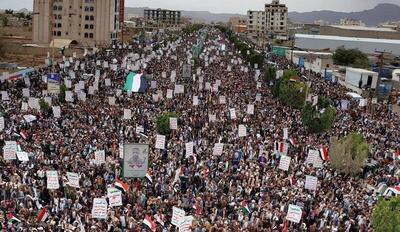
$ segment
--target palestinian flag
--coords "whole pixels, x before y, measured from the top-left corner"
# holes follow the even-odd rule
[[[47,212],[46,208],[42,208],[39,213],[38,216],[38,221],[41,222],[45,222],[48,216],[48,212]]]
[[[295,147],[297,146],[297,144],[295,140],[296,139],[291,138],[288,140],[291,145]]]
[[[114,187],[125,193],[126,192],[128,191],[129,187],[130,186],[126,183],[122,181],[117,179],[114,185]]]
[[[137,92],[142,93],[146,92],[148,86],[147,82],[142,74],[138,74],[134,72],[130,72],[126,78],[124,89],[125,91],[129,91],[137,93]]]
[[[241,204],[243,213],[246,215],[249,215],[251,213],[247,203],[244,199]]]
[[[151,172],[149,171],[147,171],[146,176],[145,176],[147,180],[151,183],[152,183],[152,179]]]
[[[156,223],[152,220],[151,216],[147,215],[146,215],[143,221],[144,224],[148,227],[149,227],[150,230],[154,232],[156,231]]]
[[[328,153],[326,148],[325,147],[321,147],[319,150],[319,153],[322,160],[327,161],[328,159]]]
[[[25,141],[27,139],[29,135],[28,134],[26,130],[21,130],[19,134],[20,134],[20,135]]]
[[[8,213],[7,216],[8,223],[12,224],[13,223],[17,222],[17,223],[22,221],[15,217],[16,216],[12,213]]]

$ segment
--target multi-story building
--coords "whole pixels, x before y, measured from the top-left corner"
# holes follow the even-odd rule
[[[242,33],[246,32],[247,26],[247,19],[244,17],[230,17],[229,20],[229,26],[230,30],[231,30],[236,33]]]
[[[273,36],[287,36],[288,30],[288,9],[285,4],[280,4],[279,0],[272,0],[272,4],[265,4],[266,20],[266,26],[267,34]]]
[[[272,3],[269,4],[265,4],[265,8],[264,11],[247,11],[247,30],[248,36],[255,39],[258,38],[270,37],[271,38],[287,38],[288,32],[288,9],[285,4],[280,4],[279,0],[272,0]]]
[[[265,37],[266,33],[266,12],[264,11],[250,11],[250,9],[247,13],[247,35],[252,38]]]
[[[162,27],[167,26],[165,27],[175,26],[179,25],[181,22],[181,12],[179,11],[170,10],[162,9],[145,9],[144,12],[144,17],[146,24],[152,24],[156,26]]]
[[[47,44],[56,39],[66,39],[84,45],[90,46],[104,44],[109,44],[116,40],[120,27],[120,20],[121,2],[124,6],[124,0],[61,0],[34,0],[33,11],[33,43]]]

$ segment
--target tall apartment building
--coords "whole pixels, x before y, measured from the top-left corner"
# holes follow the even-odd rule
[[[229,20],[229,26],[230,30],[231,30],[236,33],[242,33],[246,32],[247,26],[247,21],[246,17],[230,17]]]
[[[181,12],[179,11],[170,10],[162,9],[145,9],[144,11],[144,15],[145,23],[147,24],[151,24],[159,26],[175,26],[180,24],[181,22]]]
[[[121,3],[124,5],[124,0],[34,0],[33,11],[33,43],[48,44],[55,39],[65,39],[75,41],[80,44],[92,46],[102,44],[109,44],[118,39],[117,35],[120,30],[121,17],[120,19]]]
[[[254,38],[260,37],[264,37],[266,34],[266,12],[264,11],[250,11],[250,9],[247,13],[247,35]]]
[[[268,35],[277,36],[287,36],[288,32],[288,9],[285,4],[280,4],[279,0],[272,0],[272,4],[265,4],[266,20],[266,27],[267,33]]]

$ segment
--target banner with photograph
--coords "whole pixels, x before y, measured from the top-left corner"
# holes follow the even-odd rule
[[[123,152],[124,156],[123,161],[123,178],[145,177],[148,169],[149,148],[149,144],[125,144],[124,147]]]

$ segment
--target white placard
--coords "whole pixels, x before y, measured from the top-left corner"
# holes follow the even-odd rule
[[[3,147],[3,156],[4,160],[14,160],[16,159],[17,145],[16,141],[5,141],[5,145]]]
[[[25,97],[29,98],[30,96],[30,90],[28,88],[24,88],[22,89],[23,95],[23,97]]]
[[[94,198],[93,201],[93,205],[91,213],[92,213],[92,218],[102,219],[106,219],[107,217],[107,209],[108,205],[106,199],[104,198]]]
[[[252,104],[248,104],[247,107],[247,112],[246,110],[247,114],[252,115],[254,115],[254,105]]]
[[[3,116],[1,116],[0,119],[0,131],[3,131],[5,127],[5,121]]]
[[[194,144],[193,142],[189,142],[185,144],[186,155],[186,159],[187,158],[193,155],[193,150]]]
[[[9,101],[10,99],[7,91],[1,91],[2,99],[2,101]]]
[[[122,206],[122,192],[118,191],[119,192],[113,192],[107,195],[107,196],[109,200],[110,207]]]
[[[306,175],[305,189],[312,190],[314,190],[314,192],[317,188],[318,181],[317,177],[313,176]]]
[[[234,108],[230,108],[232,109],[229,109],[230,114],[230,118],[233,120],[236,119],[236,112]]]
[[[259,101],[257,102],[261,101],[261,95],[262,94],[258,93],[256,95],[256,101]]]
[[[284,140],[288,140],[288,128],[284,128],[283,131],[283,138]]]
[[[109,105],[114,106],[116,101],[115,97],[108,97],[108,99]]]
[[[60,187],[59,184],[58,174],[57,171],[46,171],[47,181],[47,189],[58,189]]]
[[[171,220],[171,224],[176,226],[178,227],[184,222],[185,212],[185,211],[181,209],[174,206],[173,208],[173,212]]]
[[[93,163],[97,165],[101,165],[101,164],[105,163],[105,151],[103,150],[98,150],[100,151],[95,151],[95,157],[93,161]]]
[[[150,88],[152,89],[156,89],[157,87],[157,82],[155,81],[151,81],[151,85]]]
[[[213,151],[213,155],[221,155],[223,151],[224,144],[222,143],[216,143],[214,146]]]
[[[68,185],[75,188],[80,188],[79,181],[80,178],[78,173],[71,172],[67,172]]]
[[[168,99],[172,99],[173,97],[173,90],[169,89],[167,89],[167,94],[166,98]]]
[[[321,168],[323,166],[323,162],[321,158],[320,159],[319,151],[317,150],[309,149],[307,157],[305,163],[307,164],[311,164],[315,167],[317,168]]]
[[[156,141],[155,148],[158,149],[165,149],[165,136],[163,135],[157,135],[156,137]]]
[[[209,122],[215,122],[216,120],[216,115],[214,114],[209,114]]]
[[[78,99],[81,101],[85,102],[86,100],[86,93],[85,92],[81,92],[81,90],[78,94]]]
[[[130,120],[132,117],[132,113],[131,109],[124,109],[123,115],[123,119]]]
[[[60,106],[53,106],[52,108],[54,117],[56,118],[60,118],[61,116],[61,110]]]
[[[68,102],[73,102],[74,101],[73,97],[73,93],[70,91],[66,91],[65,94],[65,100]]]
[[[194,220],[193,216],[185,216],[183,220],[183,221],[179,227],[179,232],[190,232],[192,231],[191,227],[192,229],[193,218]]]
[[[241,125],[238,126],[238,136],[241,137],[246,137],[247,135],[247,131],[246,126],[241,124]]]
[[[198,106],[199,104],[198,96],[193,96],[193,106]]]
[[[69,79],[65,80],[65,84],[66,88],[71,89],[72,88],[72,84],[71,80],[67,80]]]
[[[291,157],[284,155],[283,154],[280,158],[279,169],[286,171],[288,171],[289,167],[290,167]]]
[[[178,129],[177,126],[178,128],[177,123],[177,118],[175,117],[170,117],[169,120],[169,126],[171,130],[176,130]]]
[[[24,111],[28,111],[28,103],[24,102],[22,102],[21,106],[21,110]]]
[[[136,128],[136,130],[135,130],[137,134],[142,133],[144,133],[144,127],[139,125],[137,125]]]
[[[219,96],[219,104],[226,104],[226,97],[224,96]]]
[[[301,219],[302,215],[302,211],[301,207],[300,207],[296,205],[289,204],[288,211],[286,218],[286,220],[297,223],[299,223]]]
[[[16,152],[18,160],[24,162],[30,161],[29,160],[28,153],[26,152]]]
[[[93,86],[89,86],[88,90],[88,94],[90,95],[94,95],[95,87]]]
[[[105,86],[111,86],[111,80],[107,78],[106,80],[105,78]]]

